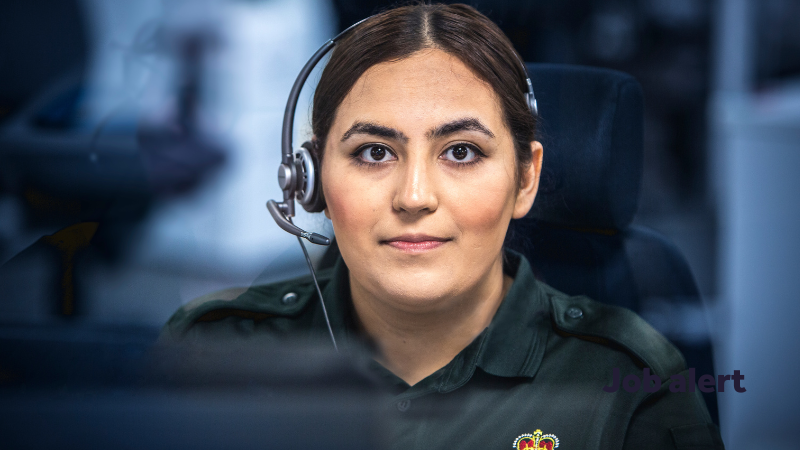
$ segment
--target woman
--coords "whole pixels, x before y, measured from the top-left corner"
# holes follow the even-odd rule
[[[326,216],[331,220],[342,256],[333,269],[320,274],[320,283],[335,337],[340,341],[368,340],[375,350],[376,369],[394,390],[393,448],[437,448],[456,445],[466,448],[679,448],[721,448],[721,442],[701,399],[694,393],[671,392],[666,381],[686,368],[679,352],[634,314],[580,297],[569,297],[535,280],[525,258],[502,249],[510,219],[524,217],[535,199],[544,150],[534,139],[536,121],[525,100],[525,72],[509,41],[489,19],[465,5],[416,5],[389,10],[360,24],[337,44],[315,92],[312,120],[314,151],[320,163]],[[167,325],[169,335],[181,339],[208,336],[273,336],[328,332],[310,278],[252,288],[235,299],[200,300],[180,309]],[[649,375],[651,371],[666,382],[656,392],[604,392],[613,375]]]

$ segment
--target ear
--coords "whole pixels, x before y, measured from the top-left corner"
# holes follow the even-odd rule
[[[525,171],[521,174],[522,182],[515,201],[514,211],[512,216],[515,220],[524,217],[529,211],[532,205],[538,190],[542,166],[543,154],[543,147],[541,143],[537,141],[532,141],[530,145],[530,150],[532,154],[531,162]]]

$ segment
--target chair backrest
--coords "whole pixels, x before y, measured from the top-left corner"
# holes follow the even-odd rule
[[[542,178],[534,206],[526,218],[512,223],[509,246],[525,254],[534,266],[537,274],[549,284],[569,294],[583,294],[605,303],[621,306],[640,312],[639,296],[624,248],[624,240],[621,232],[627,229],[636,211],[642,175],[643,119],[643,95],[638,82],[632,77],[617,71],[569,65],[529,64],[528,70],[535,89],[540,111],[539,136],[545,149]]]
[[[645,317],[683,352],[689,367],[697,368],[697,373],[713,374],[712,350],[707,331],[689,336],[676,333],[675,320],[682,320],[673,311],[690,311],[702,315],[702,300],[688,264],[676,246],[657,232],[631,224],[637,208],[642,175],[643,133],[643,94],[638,82],[629,75],[611,70],[568,65],[528,64],[528,70],[535,90],[540,112],[540,138],[544,147],[543,173],[539,192],[531,212],[523,219],[512,221],[506,244],[527,257],[538,277],[555,288],[572,295],[586,295],[601,302],[628,308]],[[712,416],[718,424],[716,397],[712,392],[704,395]],[[705,324],[704,317],[695,318],[695,322]],[[651,314],[654,309],[667,314]]]
[[[643,95],[638,82],[631,76],[611,70],[568,65],[542,64],[529,64],[528,68],[538,101],[540,114],[539,135],[545,149],[542,183],[529,217],[568,227],[599,229],[621,229],[630,223],[636,211],[642,174],[643,108]]]

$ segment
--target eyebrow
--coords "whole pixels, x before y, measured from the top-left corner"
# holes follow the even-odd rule
[[[427,133],[427,138],[432,139],[444,137],[462,131],[476,131],[484,134],[491,138],[495,137],[491,131],[476,118],[461,118],[435,127]],[[359,122],[353,124],[342,136],[341,141],[342,143],[354,135],[359,134],[367,134],[400,141],[404,142],[408,142],[408,137],[400,131],[393,128],[370,122]]]
[[[400,131],[392,128],[368,122],[356,122],[344,133],[340,141],[343,142],[355,134],[365,134],[377,136],[389,139],[398,140],[404,142],[408,142],[408,137]]]
[[[476,118],[461,118],[436,127],[429,131],[427,135],[428,139],[440,138],[462,131],[476,131],[484,134],[491,138],[495,137],[493,133]]]

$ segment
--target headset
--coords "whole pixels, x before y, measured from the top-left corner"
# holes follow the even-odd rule
[[[281,229],[296,236],[301,246],[314,281],[334,348],[338,349],[312,263],[302,238],[319,245],[331,245],[331,239],[318,233],[308,232],[294,225],[291,220],[295,213],[295,200],[308,212],[321,212],[324,208],[324,200],[321,194],[319,171],[319,164],[313,150],[313,142],[305,141],[298,150],[293,151],[292,136],[296,107],[302,88],[311,72],[319,62],[336,44],[344,36],[353,29],[374,16],[370,16],[352,25],[322,45],[305,64],[293,84],[285,109],[281,137],[281,163],[278,169],[278,183],[283,192],[283,202],[269,200],[266,205],[271,215]],[[538,117],[538,107],[531,81],[526,68],[519,56],[514,54],[525,75],[525,101],[532,115]]]

